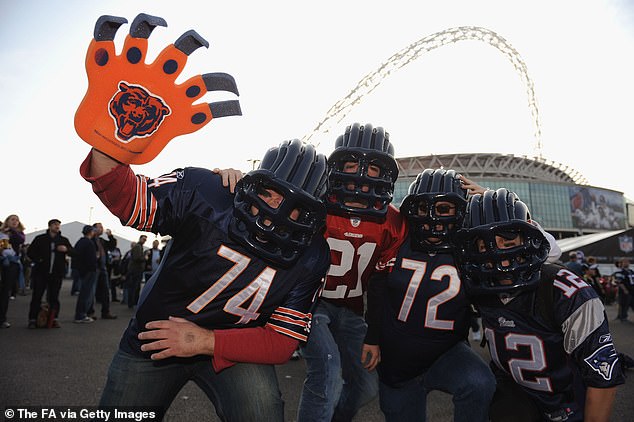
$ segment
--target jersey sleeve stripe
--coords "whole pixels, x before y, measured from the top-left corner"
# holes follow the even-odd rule
[[[274,324],[270,322],[269,321],[266,325],[271,327],[275,331],[288,336],[296,339],[300,341],[304,342],[307,340],[307,336],[291,330],[285,328]]]
[[[300,321],[280,315],[273,314],[270,318],[274,320],[286,322],[290,324],[297,325],[303,327],[307,326],[306,325],[306,321]]]
[[[306,318],[310,318],[311,314],[302,313],[293,309],[289,308],[282,307],[278,307],[275,312],[278,313],[283,314],[287,314],[294,317],[299,318],[305,319]]]
[[[140,177],[138,186],[139,190],[139,194],[137,197],[139,208],[139,219],[137,224],[137,228],[143,226],[145,222],[146,218],[147,198],[147,179],[144,177]]]
[[[150,209],[148,215],[148,222],[145,228],[147,230],[151,229],[154,223],[158,203],[154,195],[150,193]]]
[[[301,341],[306,341],[307,337],[307,326],[311,316],[310,314],[303,313],[290,308],[282,307],[278,307],[270,317],[267,323],[270,327],[279,332]]]
[[[564,334],[564,348],[569,355],[590,336],[603,322],[605,318],[603,305],[599,298],[594,298],[585,302],[566,319],[562,325],[562,330]]]
[[[135,196],[134,207],[129,219],[126,223],[126,226],[132,226],[133,224],[136,220],[137,219],[140,212],[139,206],[140,186],[140,177],[137,175],[135,180],[136,184],[136,191]]]
[[[148,178],[141,175],[136,175],[136,193],[133,211],[126,224],[128,226],[133,227],[139,230],[149,231],[152,227],[156,214],[158,202],[148,189]]]

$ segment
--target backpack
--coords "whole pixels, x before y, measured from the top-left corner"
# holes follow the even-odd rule
[[[53,326],[53,322],[55,317],[55,311],[50,308],[48,303],[42,303],[39,310],[36,321],[36,328],[50,328]]]

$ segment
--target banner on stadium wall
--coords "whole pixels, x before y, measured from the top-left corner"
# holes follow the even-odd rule
[[[569,187],[570,202],[572,219],[574,227],[582,229],[611,230],[625,229],[626,217],[623,196],[615,192],[600,189],[581,186]]]

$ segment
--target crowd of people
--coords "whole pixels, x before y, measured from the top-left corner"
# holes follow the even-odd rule
[[[83,236],[73,247],[59,231],[60,220],[51,220],[47,232],[35,238],[25,252],[32,262],[33,297],[28,324],[35,327],[44,290],[50,307],[48,325],[59,328],[59,293],[66,255],[76,260],[76,323],[93,323],[96,303],[100,302],[102,319],[117,318],[111,311],[113,279],[124,280],[123,302],[136,308],[110,364],[99,407],[156,408],[161,419],[182,387],[190,380],[196,383],[212,402],[220,419],[229,421],[284,420],[283,402],[273,365],[286,363],[298,349],[306,364],[306,375],[297,412],[297,421],[351,421],[361,407],[377,397],[386,421],[425,421],[427,393],[437,389],[452,394],[455,421],[561,421],[608,421],[617,387],[624,382],[622,366],[612,340],[604,306],[606,300],[582,265],[552,263],[561,255],[553,238],[534,221],[525,202],[506,188],[486,189],[451,169],[425,169],[416,178],[399,208],[391,204],[398,172],[392,141],[385,128],[353,122],[336,138],[334,151],[327,158],[312,145],[293,139],[271,146],[255,169],[244,175],[239,171],[182,167],[155,178],[135,174],[130,165],[141,158],[151,160],[179,130],[145,124],[137,140],[128,121],[109,140],[103,133],[114,124],[108,110],[94,111],[103,90],[90,90],[77,112],[76,131],[92,148],[80,166],[80,174],[111,213],[131,227],[172,238],[162,251],[156,243],[144,253],[145,234],[122,256],[112,235],[98,223],[83,228]],[[134,69],[145,44],[128,41],[121,56],[106,54],[121,20],[107,15],[98,21],[87,59],[87,70],[92,76]],[[208,90],[238,91],[230,75],[213,74],[202,84],[194,78],[183,92],[191,99]],[[614,276],[619,285],[619,318],[627,319],[634,277],[626,260]],[[215,103],[185,120],[185,126],[241,113],[236,101],[221,105]],[[480,318],[491,361],[486,363],[470,346],[467,335],[476,315]],[[140,14],[132,24],[131,37],[149,37],[148,29],[163,22],[158,18]],[[177,78],[183,58],[170,52],[170,61],[149,69],[164,78]],[[190,54],[200,43],[180,38],[171,48]],[[186,101],[174,101],[174,117],[192,114]],[[10,285],[16,284],[16,264],[2,274]],[[153,146],[135,156],[128,147],[149,142]],[[136,87],[165,110],[170,110],[144,90],[141,76]],[[108,92],[108,102],[128,97]],[[108,78],[94,77],[89,82],[101,86]],[[109,256],[119,258],[119,270],[114,268]],[[125,145],[116,142],[124,131]],[[10,252],[4,260],[14,265]]]
[[[10,328],[11,324],[7,319],[8,304],[18,295],[31,297],[28,313],[27,328],[60,328],[59,316],[60,310],[59,296],[63,280],[69,276],[72,281],[70,295],[77,296],[74,323],[86,323],[96,321],[95,308],[96,304],[100,306],[102,320],[110,320],[118,317],[109,310],[112,302],[120,302],[132,308],[136,305],[142,281],[150,278],[161,259],[160,242],[156,239],[151,250],[144,250],[142,246],[146,236],[142,235],[138,242],[132,242],[128,254],[139,244],[140,263],[123,258],[110,228],[104,232],[102,223],[83,226],[82,237],[73,245],[61,232],[61,220],[51,219],[45,232],[34,237],[31,243],[26,243],[25,229],[18,216],[11,213],[0,226],[1,269],[0,274],[0,328]],[[132,268],[133,277],[127,277],[128,268]],[[123,298],[118,300],[118,290],[123,291]],[[129,290],[133,292],[131,299],[127,299]]]

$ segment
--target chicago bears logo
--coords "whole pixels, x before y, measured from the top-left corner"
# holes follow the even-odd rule
[[[152,135],[159,127],[163,121],[164,117],[172,113],[170,109],[162,99],[149,93],[145,88],[136,85],[132,85],[122,81],[119,84],[119,89],[112,98],[109,104],[109,112],[115,122],[116,128],[115,136],[120,140],[126,143],[135,137],[144,137]]]
[[[591,368],[602,376],[606,380],[611,380],[614,367],[619,358],[618,354],[611,342],[600,347],[590,356],[584,359],[584,360]]]

